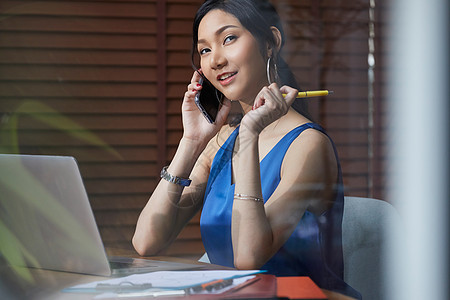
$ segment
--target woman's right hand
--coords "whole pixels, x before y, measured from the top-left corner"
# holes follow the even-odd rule
[[[220,109],[218,113],[214,124],[210,124],[202,114],[195,103],[195,96],[202,88],[199,82],[201,77],[196,70],[193,75],[185,93],[182,106],[182,117],[184,133],[183,134],[183,138],[206,145],[213,136],[217,134],[217,133],[224,124],[231,107],[231,103],[228,99],[224,98]]]

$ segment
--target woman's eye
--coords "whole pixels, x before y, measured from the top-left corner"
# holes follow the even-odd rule
[[[206,48],[201,49],[199,50],[199,54],[202,55],[210,51],[210,49]]]
[[[224,45],[226,43],[228,43],[237,38],[236,36],[232,35],[231,36],[227,36],[224,41]]]

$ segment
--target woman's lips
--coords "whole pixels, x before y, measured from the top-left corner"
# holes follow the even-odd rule
[[[222,86],[228,85],[229,84],[235,79],[237,72],[233,72],[229,73],[223,73],[218,76],[217,75],[217,79]]]

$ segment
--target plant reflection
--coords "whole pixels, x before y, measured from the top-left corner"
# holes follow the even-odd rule
[[[87,234],[83,225],[73,218],[72,213],[60,204],[58,200],[35,176],[28,168],[21,163],[19,155],[16,161],[10,164],[1,166],[0,175],[0,254],[11,267],[15,274],[27,282],[33,282],[32,274],[28,269],[19,266],[31,265],[40,268],[39,262],[33,254],[39,249],[27,249],[26,243],[30,240],[39,241],[43,243],[47,241],[43,236],[52,236],[52,247],[62,250],[63,253],[73,247],[79,249],[79,255],[87,260],[93,255],[89,245],[95,245],[95,241],[91,241],[91,237]],[[3,116],[0,125],[0,153],[20,153],[19,134],[19,118],[26,116],[47,126],[52,129],[61,130],[71,138],[80,140],[90,146],[95,146],[105,150],[109,154],[121,160],[120,154],[95,134],[52,108],[38,101],[29,100],[20,104],[14,112]],[[60,232],[41,232],[42,236],[35,236],[23,231],[32,226],[37,226],[38,222],[48,224],[50,228],[58,227]],[[11,230],[11,228],[22,228],[20,234]],[[40,253],[39,255],[50,256],[56,253]],[[76,263],[68,256],[67,263]],[[24,209],[30,209],[33,213],[25,213]],[[54,184],[58,184],[56,177]],[[19,201],[12,201],[12,199],[19,199]],[[29,218],[30,214],[35,218]]]

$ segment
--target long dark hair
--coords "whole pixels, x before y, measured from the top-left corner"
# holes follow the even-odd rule
[[[285,41],[285,36],[282,24],[279,16],[273,5],[268,0],[206,0],[198,10],[193,23],[193,42],[191,52],[192,65],[196,69],[195,59],[197,55],[198,31],[199,25],[204,16],[212,10],[218,9],[230,14],[237,18],[242,25],[253,35],[258,42],[260,52],[263,58],[268,57],[266,49],[267,43],[273,47],[277,44],[270,26],[276,27],[280,31],[282,39],[282,44],[274,59],[277,65],[278,77],[281,85],[287,85],[295,88],[301,90],[299,85],[293,73],[288,65],[282,57],[280,53]],[[305,116],[309,117],[306,102],[298,98],[292,106],[297,111]]]

